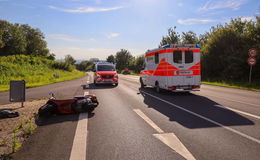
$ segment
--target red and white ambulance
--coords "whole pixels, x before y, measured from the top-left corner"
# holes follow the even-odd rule
[[[147,85],[155,87],[156,91],[160,93],[160,89],[164,89],[169,90],[176,92],[180,92],[199,91],[200,87],[201,78],[200,49],[200,44],[168,44],[161,47],[152,50],[148,50],[145,54],[144,70],[142,70],[140,74],[140,78],[141,88]]]

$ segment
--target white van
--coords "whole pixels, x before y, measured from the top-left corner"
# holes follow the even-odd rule
[[[160,93],[160,89],[170,90],[176,92],[199,91],[200,87],[201,77],[200,54],[200,44],[168,44],[158,48],[152,50],[148,50],[145,55],[144,69],[140,73],[140,78],[141,88],[147,85],[155,87],[156,91]]]

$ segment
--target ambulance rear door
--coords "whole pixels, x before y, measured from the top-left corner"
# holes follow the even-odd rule
[[[186,50],[184,50],[182,54],[183,54],[183,67],[184,65],[183,71],[180,71],[180,73],[183,78],[183,84],[185,85],[192,86],[190,85],[195,85],[196,83],[196,79],[193,75],[193,70],[191,69],[195,64],[195,58],[196,60],[194,52],[190,49]]]

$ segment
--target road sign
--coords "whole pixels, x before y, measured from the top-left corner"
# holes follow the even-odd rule
[[[249,57],[248,59],[248,63],[250,66],[254,66],[256,63],[256,59],[253,57]]]
[[[22,102],[22,106],[23,108],[23,103],[25,100],[25,93],[26,85],[24,80],[11,80],[10,83],[10,102]]]
[[[251,48],[253,49],[250,49],[248,53],[250,57],[255,57],[257,54],[257,50],[255,48]]]

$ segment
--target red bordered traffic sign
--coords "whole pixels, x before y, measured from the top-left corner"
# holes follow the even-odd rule
[[[254,57],[250,57],[249,59],[248,57],[248,63],[250,66],[254,66],[256,63],[256,59]]]
[[[250,57],[255,57],[257,54],[257,50],[254,48],[253,48],[249,50],[248,53]]]

